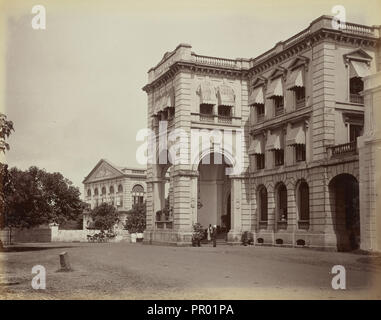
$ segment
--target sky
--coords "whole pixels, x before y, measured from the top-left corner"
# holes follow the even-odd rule
[[[120,166],[143,167],[135,160],[135,153],[141,142],[135,140],[137,131],[147,126],[147,97],[142,88],[147,82],[147,71],[158,63],[165,52],[173,50],[180,43],[189,43],[195,53],[228,58],[252,58],[273,47],[278,41],[285,40],[308,26],[311,21],[324,14],[332,15],[333,5],[344,5],[347,21],[370,25],[381,24],[381,1],[292,1],[195,0],[153,1],[96,1],[66,0],[0,1],[0,111],[13,121],[15,129],[8,141],[12,149],[6,153],[6,163],[24,169],[34,165],[51,172],[60,172],[82,190],[82,181],[102,157]],[[46,9],[46,30],[35,30],[30,26],[33,15],[30,11],[35,4],[44,5]]]

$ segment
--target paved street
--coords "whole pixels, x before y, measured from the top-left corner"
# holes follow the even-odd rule
[[[6,266],[0,272],[0,294],[5,298],[23,298],[42,299],[71,298],[176,299],[190,298],[197,299],[222,299],[305,298],[310,299],[381,298],[381,275],[381,258],[357,254],[326,252],[304,249],[293,249],[273,247],[264,247],[222,246],[215,248],[208,246],[198,248],[188,247],[184,248],[121,243],[105,243],[101,244],[87,243],[52,243],[21,245],[15,246],[0,254],[0,265]],[[330,269],[335,265],[344,265],[347,273],[347,290],[332,290]],[[34,265],[43,265],[47,271],[47,289],[37,291],[31,288],[32,275],[31,270]],[[67,250],[74,272],[56,272],[59,268],[59,254]]]

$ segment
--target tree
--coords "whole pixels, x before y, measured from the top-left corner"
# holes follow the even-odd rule
[[[95,228],[102,231],[111,231],[115,225],[119,222],[119,216],[117,211],[114,206],[107,203],[102,203],[101,205],[95,208],[91,211],[90,210],[90,215],[93,221],[94,225]]]
[[[7,137],[8,138],[12,131],[14,131],[13,122],[9,120],[7,120],[7,116],[1,113],[0,114],[0,153],[1,151],[5,153],[5,151],[10,149],[9,144],[5,141]]]
[[[143,204],[135,204],[132,209],[127,212],[127,218],[126,222],[125,227],[130,233],[141,233],[145,230],[146,226],[146,205],[145,203]]]
[[[70,220],[78,218],[82,213],[85,205],[80,198],[80,192],[69,180],[65,178],[59,173],[50,173],[36,167],[31,167],[25,171],[13,168],[5,174],[6,180],[7,184],[4,184],[4,205],[0,213],[1,217],[2,226],[12,228],[29,228],[49,223],[55,223],[60,224]]]
[[[11,187],[11,183],[8,169],[8,165],[0,163],[0,229],[4,225],[4,221],[5,203],[5,191]],[[13,130],[14,132],[13,122],[8,120],[5,114],[0,113],[0,153],[10,149],[9,144],[5,141],[10,135]],[[0,243],[1,246],[1,240]]]

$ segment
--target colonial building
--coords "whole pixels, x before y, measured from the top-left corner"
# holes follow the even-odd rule
[[[305,29],[285,41],[279,42],[271,49],[257,57],[249,59],[228,59],[204,56],[191,52],[191,45],[181,44],[172,52],[167,52],[159,63],[148,71],[148,83],[144,88],[148,96],[148,126],[157,136],[150,146],[151,160],[147,169],[147,227],[144,240],[149,243],[159,242],[185,245],[191,243],[192,226],[199,221],[205,228],[210,224],[220,226],[220,230],[228,232],[227,241],[233,243],[240,242],[242,233],[247,231],[253,234],[256,245],[307,246],[336,250],[369,249],[372,226],[369,215],[360,213],[360,204],[370,200],[359,196],[359,161],[357,138],[362,135],[364,123],[364,78],[381,70],[380,47],[380,27],[359,25],[354,23],[336,24],[332,17],[322,16],[314,21]],[[168,175],[170,183],[170,205],[173,209],[173,216],[164,221],[155,214],[165,206],[165,186]],[[164,152],[159,146],[164,140],[168,149],[175,147],[175,153]],[[177,141],[182,141],[181,148],[176,149]],[[175,155],[180,161],[172,161]],[[167,133],[161,130],[167,126]],[[201,137],[194,135],[203,132]],[[210,143],[204,146],[205,139]]]
[[[84,187],[84,200],[89,204],[92,209],[105,202],[114,205],[118,211],[126,211],[132,208],[133,204],[145,202],[146,186],[146,170],[126,167],[115,166],[105,159],[101,159],[83,181]]]

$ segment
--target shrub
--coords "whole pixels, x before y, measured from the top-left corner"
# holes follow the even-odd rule
[[[90,213],[90,215],[93,221],[93,226],[97,229],[98,229],[102,231],[107,231],[112,230],[115,225],[119,222],[119,216],[117,211],[114,206],[111,205],[106,203],[102,203],[101,205],[93,209]]]
[[[135,204],[132,209],[128,211],[127,220],[126,219],[125,229],[126,229],[131,233],[141,233],[145,230],[146,226],[146,205],[144,204]]]
[[[197,223],[193,225],[193,231],[192,240],[197,241],[201,241],[204,237],[204,229],[200,223]]]

